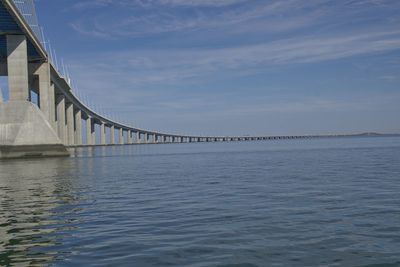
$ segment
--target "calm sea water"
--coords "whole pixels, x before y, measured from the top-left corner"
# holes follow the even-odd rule
[[[0,266],[259,266],[400,266],[400,137],[381,138],[348,138],[227,143],[125,146],[77,150],[74,158],[43,159],[0,161]]]

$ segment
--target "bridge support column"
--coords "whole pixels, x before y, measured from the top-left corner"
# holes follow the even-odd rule
[[[122,145],[124,144],[123,135],[123,129],[121,128],[119,128],[119,144]]]
[[[138,130],[136,133],[136,143],[139,144],[141,142],[140,137],[140,133]]]
[[[100,126],[100,141],[101,145],[106,145],[106,131],[105,133],[106,129],[105,124],[103,121]]]
[[[82,145],[82,119],[81,110],[77,110],[75,113],[75,145]]]
[[[95,129],[95,125],[96,125],[94,120],[92,117],[91,124],[92,124],[91,127],[91,131],[92,139],[91,137],[92,143],[92,145],[96,145],[96,138]]]
[[[132,131],[130,130],[129,129],[127,133],[128,135],[127,139],[128,137],[128,144],[132,144],[133,143],[132,138]]]
[[[86,145],[93,145],[92,134],[92,125],[93,127],[92,120],[92,119],[89,115],[86,119]]]
[[[65,98],[63,95],[59,95],[57,98],[57,129],[58,135],[63,144],[66,144],[67,142],[66,130],[65,111]]]
[[[66,109],[67,129],[68,145],[74,145],[75,143],[75,139],[74,118],[74,107],[72,103],[68,103],[66,106]]]
[[[144,135],[144,137],[143,140],[144,138],[143,143],[148,143],[148,133],[145,132]]]
[[[7,62],[9,90],[9,101],[27,101],[29,98],[29,90],[28,67],[27,44],[25,35],[6,35],[7,43]]]
[[[115,126],[113,125],[111,125],[110,130],[110,144],[113,145],[115,144]]]
[[[39,98],[38,99],[40,104],[40,108],[43,113],[45,117],[50,123],[52,126],[54,123],[54,115],[55,111],[54,98],[54,86],[51,85],[50,74],[50,66],[48,62],[46,62],[39,65],[35,73],[38,75]]]
[[[55,92],[56,94],[54,82],[53,84],[52,82],[50,85],[49,93],[50,111],[50,122],[54,130],[57,131],[56,114],[56,99]]]

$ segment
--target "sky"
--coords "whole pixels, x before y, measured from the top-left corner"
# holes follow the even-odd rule
[[[389,133],[400,132],[400,0],[390,0],[183,0],[36,0],[38,19],[57,54],[67,65],[77,91],[95,109],[141,128],[179,134],[232,135],[277,135],[376,132]]]

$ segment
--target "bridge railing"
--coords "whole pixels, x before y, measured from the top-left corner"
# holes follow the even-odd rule
[[[33,0],[13,0],[13,1],[15,5],[19,10],[21,14],[24,18],[26,22],[27,22],[38,39],[44,44],[43,35],[40,26],[39,27],[36,11]]]

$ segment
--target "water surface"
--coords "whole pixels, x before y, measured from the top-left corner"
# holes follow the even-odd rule
[[[219,266],[400,266],[400,137],[381,138],[341,138],[247,142],[124,146],[77,150],[72,158],[60,158],[0,161],[0,266],[11,266]]]

